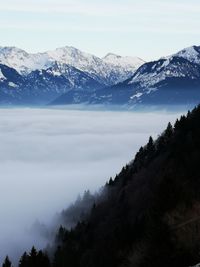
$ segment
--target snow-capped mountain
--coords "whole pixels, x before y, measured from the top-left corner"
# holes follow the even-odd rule
[[[84,102],[99,104],[127,104],[131,105],[140,104],[171,104],[200,103],[200,47],[194,46],[182,50],[174,55],[151,62],[146,63],[137,69],[133,76],[125,81],[116,85],[102,89],[90,95],[83,94]],[[60,97],[58,102],[62,102],[62,97]],[[74,98],[72,96],[73,92],[70,93],[70,98]],[[78,102],[81,102],[80,97]]]
[[[149,102],[153,101],[157,102],[161,101],[172,102],[178,101],[183,98],[184,98],[183,94],[189,93],[191,99],[195,99],[196,94],[199,94],[200,88],[200,47],[192,46],[193,47],[186,48],[171,56],[164,58],[154,62],[150,62],[145,64],[138,69],[131,79],[124,82],[124,86],[126,84],[134,88],[134,93],[130,100],[131,101],[137,101],[144,102],[149,100]],[[164,98],[168,95],[168,99]],[[195,88],[195,92],[192,92]],[[153,96],[153,100],[151,99]]]
[[[69,65],[84,72],[85,72],[98,82],[104,85],[111,85],[124,80],[130,77],[138,67],[142,65],[144,61],[135,58],[131,59],[121,57],[120,61],[116,56],[116,63],[114,63],[114,57],[111,63],[105,59],[107,58],[102,59],[93,55],[83,52],[73,47],[66,46],[62,48],[58,48],[55,50],[42,53],[30,54],[25,51],[15,47],[0,47],[0,63],[8,66],[17,70],[20,74],[25,75],[35,70],[47,69],[53,65],[56,62]]]
[[[110,64],[116,67],[122,67],[128,71],[132,71],[134,68],[134,70],[138,69],[141,65],[145,63],[145,61],[137,57],[133,57],[127,56],[122,57],[122,56],[111,53],[109,53],[104,57],[102,58],[105,63]]]
[[[118,83],[123,81],[130,77],[131,77],[131,73],[132,73],[138,69],[139,67],[145,63],[145,61],[137,57],[124,56],[124,57],[112,53],[108,53],[105,57],[102,58],[103,62],[104,62],[108,65],[112,67],[111,68],[115,74],[114,76],[113,74],[114,81],[113,79],[113,83],[111,79],[111,84],[115,84],[117,82]],[[117,76],[121,78],[120,79],[118,78],[117,77]]]
[[[0,104],[46,104],[50,102],[59,96],[71,90],[76,90],[80,92],[82,90],[91,92],[98,89],[103,86],[85,73],[69,65],[63,64],[54,63],[52,66],[45,70],[35,70],[31,72],[25,76],[18,73],[16,70],[5,65],[0,64]]]
[[[57,77],[64,77],[69,82],[70,88],[70,89],[83,90],[88,91],[86,90],[93,91],[91,90],[96,90],[102,87],[102,84],[101,84],[91,77],[91,76],[84,72],[70,65],[68,65],[64,63],[55,62],[45,72],[52,76]]]
[[[146,88],[153,88],[159,83],[167,79],[172,78],[182,78],[195,79],[200,76],[199,75],[199,64],[193,63],[183,58],[175,56],[171,56],[173,57],[166,59],[162,59],[158,61],[152,62],[146,64],[142,67],[133,75],[132,79],[128,81],[128,84],[137,84],[141,87]]]
[[[102,59],[86,53],[72,47],[66,47],[43,53],[33,54],[29,54],[22,50],[13,47],[0,49],[0,103],[15,103],[19,104],[24,103],[45,104],[49,103],[58,104],[88,103],[89,104],[113,104],[124,105],[147,104],[163,104],[194,103],[196,104],[200,102],[200,47],[194,46],[182,50],[175,54],[155,61],[144,63],[141,59],[132,57],[123,57],[113,54],[109,54]],[[116,84],[114,84],[124,78],[125,80]]]
[[[16,70],[21,74],[27,74],[31,72],[32,71],[39,69],[44,69],[48,68],[51,64],[51,61],[47,54],[44,53],[30,54],[23,50],[15,47],[0,47],[0,63],[8,66],[15,69]]]
[[[175,54],[173,55],[175,56],[184,58],[191,62],[195,63],[200,64],[200,46],[192,46],[187,48],[186,48],[182,50]]]

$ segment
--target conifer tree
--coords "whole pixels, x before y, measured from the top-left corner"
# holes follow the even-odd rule
[[[27,267],[28,265],[28,259],[29,257],[25,251],[24,253],[20,259],[19,263],[19,267]]]
[[[147,151],[151,153],[152,151],[153,153],[155,149],[154,145],[154,142],[152,136],[150,136],[149,139],[147,146]]]
[[[6,257],[3,264],[2,263],[2,267],[11,267],[12,264],[8,256],[6,256]]]
[[[173,133],[173,128],[170,122],[169,122],[167,127],[165,131],[165,136],[167,139],[171,137]]]
[[[47,254],[42,252],[41,250],[40,250],[37,255],[37,266],[40,267],[40,266],[43,267],[50,267],[50,262]]]
[[[33,246],[29,255],[28,262],[28,267],[33,267],[37,266],[37,253],[38,255],[37,251],[34,246]]]

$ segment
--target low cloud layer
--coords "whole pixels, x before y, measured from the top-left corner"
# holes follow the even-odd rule
[[[32,235],[28,237],[27,230],[36,219],[47,223],[55,213],[67,207],[69,203],[76,199],[77,195],[87,189],[94,191],[106,183],[110,176],[115,176],[125,164],[131,160],[139,147],[147,142],[149,135],[156,137],[165,127],[169,121],[173,121],[180,115],[176,113],[150,113],[116,112],[59,110],[49,109],[0,109],[0,195],[1,199],[0,204],[0,259],[8,254],[15,258],[15,253],[21,253],[24,249],[28,249],[34,244],[42,248],[46,241]]]

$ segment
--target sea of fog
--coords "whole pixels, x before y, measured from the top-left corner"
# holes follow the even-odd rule
[[[24,250],[34,245],[41,248],[45,245],[46,241],[34,234],[29,234],[29,229],[36,219],[47,224],[57,211],[58,212],[65,208],[81,193],[87,188],[93,192],[106,183],[110,176],[115,176],[125,164],[131,160],[139,147],[147,142],[149,136],[157,137],[166,126],[169,121],[174,122],[181,112],[155,112],[149,113],[106,111],[93,111],[54,109],[13,108],[15,109],[0,109],[0,260],[8,253],[13,258]]]

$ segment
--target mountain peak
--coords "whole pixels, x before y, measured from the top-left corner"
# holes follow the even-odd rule
[[[181,57],[188,60],[189,61],[195,63],[200,64],[200,46],[192,46],[185,48],[179,51],[179,52],[173,55],[180,57]]]
[[[18,48],[14,46],[8,46],[4,47],[0,46],[0,53],[6,55],[13,54],[17,54],[28,55],[28,54],[25,50]]]
[[[115,66],[122,67],[126,67],[128,71],[132,70],[132,71],[137,69],[139,67],[145,63],[145,61],[138,57],[126,56],[121,56],[113,53],[109,53],[104,57],[102,58],[104,62],[108,63],[106,64],[111,64]]]

